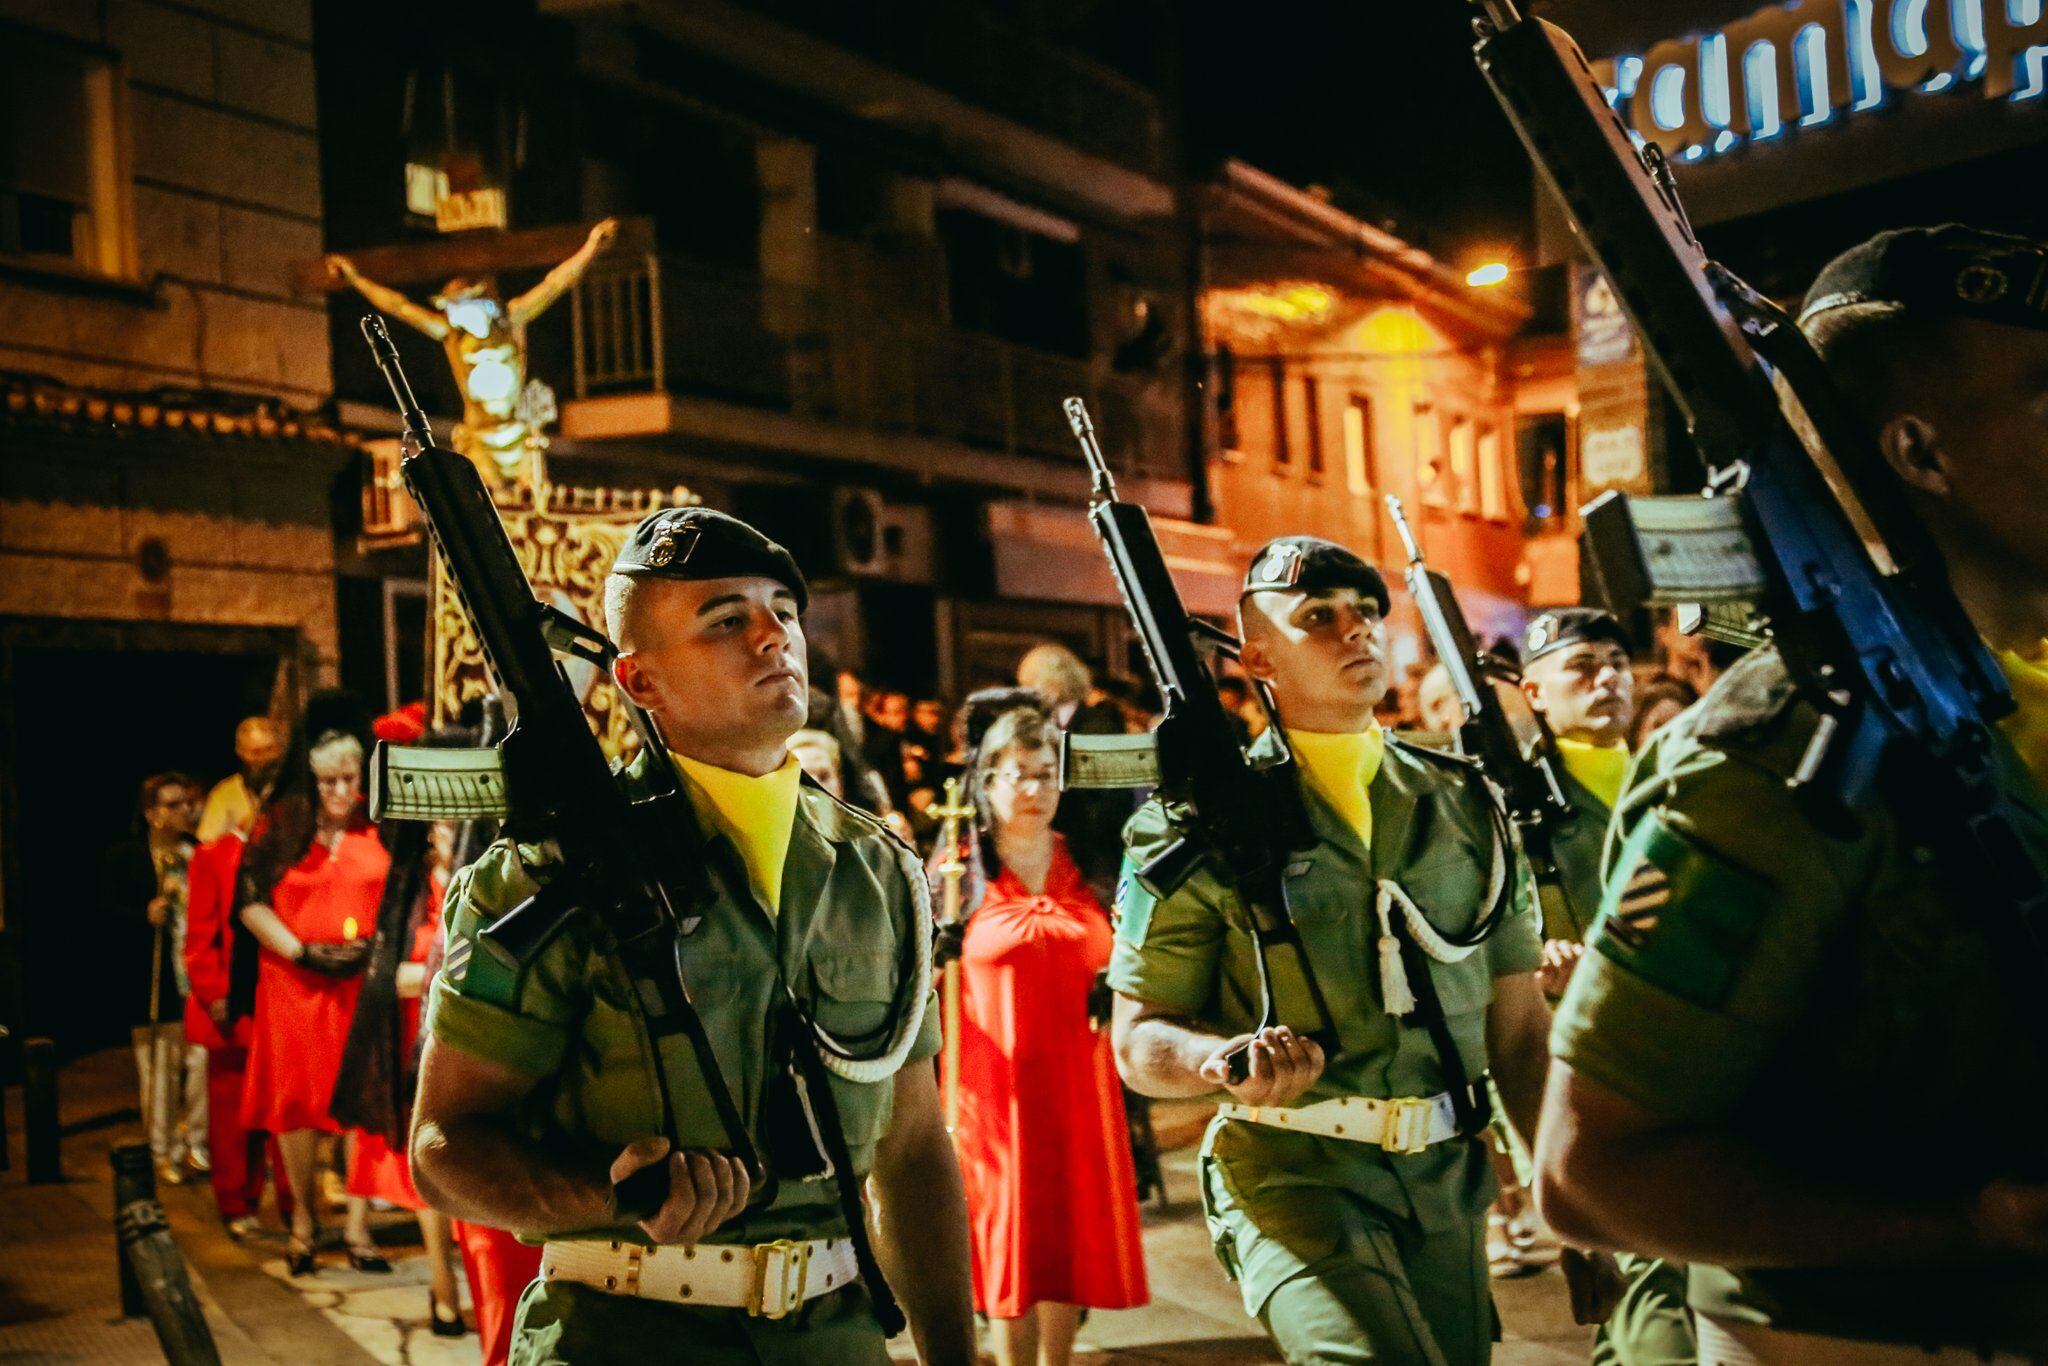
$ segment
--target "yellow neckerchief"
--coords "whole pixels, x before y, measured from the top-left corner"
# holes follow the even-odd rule
[[[1611,810],[1618,804],[1630,757],[1625,742],[1603,746],[1559,736],[1556,742],[1567,772]]]
[[[2000,722],[2007,737],[2038,784],[2048,788],[2048,639],[2044,639],[2028,656],[2012,650],[1998,651],[1998,658],[2005,672],[2017,703],[2017,711]]]
[[[1386,736],[1376,720],[1367,730],[1347,733],[1326,733],[1289,729],[1285,732],[1292,751],[1313,788],[1358,836],[1361,844],[1371,849],[1372,819],[1368,790],[1382,764]]]
[[[731,838],[743,858],[752,888],[772,916],[778,912],[783,875],[798,805],[801,767],[793,754],[774,772],[757,778],[710,765],[670,751],[687,781],[685,785],[700,821]]]

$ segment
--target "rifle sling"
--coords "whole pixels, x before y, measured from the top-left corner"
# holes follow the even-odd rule
[[[1461,1054],[1450,1030],[1427,958],[1401,921],[1396,921],[1394,929],[1416,1004],[1411,1018],[1418,1020],[1439,1056],[1461,1135],[1476,1138],[1491,1121],[1491,1095],[1485,1085],[1475,1085],[1465,1068]]]

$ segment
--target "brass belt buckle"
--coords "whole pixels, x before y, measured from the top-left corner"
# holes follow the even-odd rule
[[[1395,1154],[1411,1154],[1423,1151],[1429,1146],[1429,1129],[1434,1107],[1431,1100],[1410,1097],[1387,1099],[1381,1145],[1385,1151]]]
[[[756,1246],[753,1250],[756,1273],[756,1282],[747,1310],[752,1315],[772,1320],[785,1317],[805,1301],[812,1244],[807,1241],[783,1239]]]

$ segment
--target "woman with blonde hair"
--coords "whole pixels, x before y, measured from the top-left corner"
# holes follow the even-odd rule
[[[1091,999],[1112,947],[1111,922],[1051,825],[1059,804],[1056,728],[1044,708],[1008,689],[969,698],[970,784],[978,821],[964,849],[971,867],[962,929],[945,936],[946,952],[957,956],[963,978],[959,1052],[961,1106],[954,1132],[970,1208],[976,1307],[993,1322],[996,1358],[1004,1366],[1066,1366],[1084,1308],[1127,1309],[1148,1300],[1133,1170],[1122,1097],[1103,1020],[1091,1019]]]
[[[331,1102],[391,861],[363,809],[363,741],[346,730],[321,730],[287,771],[255,829],[242,869],[239,918],[261,948],[243,1115],[244,1126],[277,1135],[294,1201],[288,1269],[295,1277],[314,1270],[319,1195],[314,1179],[323,1137],[344,1132],[331,1113]],[[346,1202],[345,1244],[350,1264],[361,1271],[390,1271],[370,1236],[364,1197],[351,1195]]]

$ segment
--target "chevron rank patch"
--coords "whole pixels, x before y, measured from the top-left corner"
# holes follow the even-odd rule
[[[451,937],[442,965],[441,972],[451,986],[459,986],[463,981],[473,948],[473,940],[470,935],[458,933]]]
[[[1587,942],[1625,970],[1681,998],[1711,1009],[1719,1007],[1751,958],[1753,945],[1778,896],[1773,886],[1718,849],[1670,827],[1664,811],[1656,809],[1642,818],[1615,862],[1618,872],[1609,882],[1600,915]]]
[[[1622,887],[1614,907],[1610,929],[1611,934],[1640,946],[1644,939],[1657,925],[1660,911],[1671,898],[1671,878],[1662,867],[1645,859]]]

